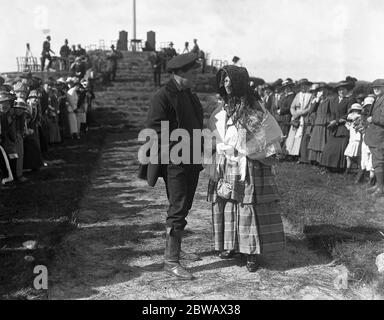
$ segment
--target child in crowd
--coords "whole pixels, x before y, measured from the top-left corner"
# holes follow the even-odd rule
[[[361,113],[363,108],[360,104],[356,103],[352,105],[350,111],[349,109],[349,114],[345,125],[350,132],[350,136],[349,143],[345,151],[345,154],[347,162],[347,166],[346,175],[350,172],[353,160],[357,159],[359,155],[359,151],[361,140],[361,134],[357,127],[358,122],[361,117]]]
[[[365,132],[368,126],[367,117],[369,116],[372,106],[375,101],[375,96],[369,96],[364,99],[361,121],[356,128],[361,132],[362,137],[361,152],[361,169],[356,179],[356,184],[362,183],[365,179],[366,172],[369,172],[369,180],[368,184],[372,186],[375,184],[375,177],[372,160],[372,155],[370,149],[366,144],[364,140],[365,136]]]

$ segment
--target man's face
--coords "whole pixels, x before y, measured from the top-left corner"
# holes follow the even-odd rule
[[[181,81],[182,85],[188,88],[192,87],[194,83],[195,77],[195,75],[194,70],[191,69],[185,72],[181,71],[178,74],[178,75],[181,79]]]
[[[376,96],[380,96],[380,95],[384,94],[384,87],[374,87],[373,89],[374,93]]]
[[[308,92],[310,87],[306,84],[303,84],[301,87],[301,92],[305,93]]]

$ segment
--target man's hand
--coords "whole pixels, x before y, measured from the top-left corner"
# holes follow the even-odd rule
[[[337,122],[338,121],[334,120],[330,122],[328,126],[328,128],[334,127],[337,123]]]
[[[373,122],[373,118],[372,117],[368,117],[367,120],[368,123],[372,123]]]

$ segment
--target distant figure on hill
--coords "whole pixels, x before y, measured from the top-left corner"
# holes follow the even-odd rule
[[[78,44],[77,56],[86,56],[86,54],[87,54],[85,49],[82,48],[81,44]]]
[[[44,71],[46,59],[47,60],[49,61],[47,68],[48,72],[51,67],[52,62],[52,58],[51,53],[55,54],[55,53],[51,48],[51,43],[50,45],[51,39],[50,35],[49,37],[48,35],[45,42],[44,40],[43,47],[41,61],[41,65],[42,71]]]
[[[200,49],[197,43],[198,40],[196,39],[194,39],[194,46],[191,52],[192,52],[198,55],[198,57],[200,53]]]
[[[108,68],[110,75],[110,81],[114,81],[116,80],[116,76],[118,65],[118,60],[122,58],[122,54],[120,52],[116,50],[114,45],[112,45],[111,48],[112,52],[108,55],[109,66]]]
[[[160,54],[156,52],[152,52],[150,57],[150,61],[153,69],[154,77],[154,83],[155,87],[161,87],[161,83],[162,65],[162,59]]]
[[[69,40],[65,39],[65,43],[64,44],[61,48],[60,51],[60,55],[62,59],[62,64],[63,62],[64,68],[62,69],[67,70],[68,68],[68,61],[69,57],[71,54],[71,50],[69,46],[68,45],[68,41]]]
[[[232,60],[232,64],[235,66],[241,67],[241,59],[239,57],[235,56]]]
[[[189,47],[189,42],[186,42],[185,45],[185,47],[182,53],[183,54],[189,53],[190,52]]]

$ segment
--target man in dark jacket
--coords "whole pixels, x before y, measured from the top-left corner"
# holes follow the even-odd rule
[[[45,68],[45,63],[47,59],[49,62],[49,63],[47,67],[48,72],[51,67],[52,61],[51,53],[55,54],[55,53],[51,48],[51,37],[49,36],[48,35],[45,42],[44,40],[43,47],[41,61],[41,67],[43,72]]]
[[[175,277],[189,280],[194,279],[192,275],[180,265],[180,259],[198,261],[199,257],[181,251],[182,234],[187,224],[186,218],[191,208],[198,183],[200,171],[203,169],[201,164],[192,164],[193,152],[201,152],[201,150],[193,150],[193,130],[203,128],[203,110],[197,95],[193,94],[191,90],[195,74],[193,70],[200,67],[195,54],[191,53],[174,57],[168,64],[167,69],[172,75],[171,80],[154,95],[148,115],[147,127],[157,133],[161,146],[169,145],[169,151],[165,151],[170,157],[169,165],[163,161],[158,164],[151,163],[141,167],[141,178],[146,178],[150,186],[154,187],[159,177],[164,178],[169,204],[168,216],[166,224],[166,244],[164,262],[164,270]],[[170,141],[168,133],[165,140],[161,122],[169,124],[169,134],[178,129],[184,129],[188,134],[188,144],[187,149],[192,151],[188,157],[188,161],[182,160],[180,164],[174,164],[178,161],[172,157],[172,150],[175,145],[180,146],[180,143]],[[159,150],[159,154],[164,154],[163,150]],[[185,149],[183,148],[183,159]]]
[[[377,182],[375,187],[370,190],[374,196],[380,197],[384,197],[384,79],[378,79],[373,82],[372,85],[375,94],[377,98],[371,110],[370,117],[366,120],[370,123],[365,136],[365,142],[370,148],[372,155],[373,166]]]

